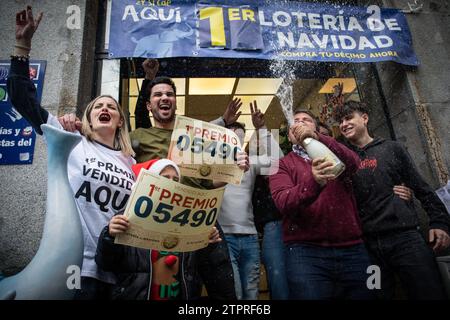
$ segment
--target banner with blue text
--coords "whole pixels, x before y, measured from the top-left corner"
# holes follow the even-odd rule
[[[0,60],[0,165],[13,164],[32,164],[33,158],[36,135],[35,131],[29,123],[22,117],[12,105],[6,89],[6,83],[10,68],[10,60]],[[39,102],[41,101],[46,65],[46,61],[35,60],[37,61],[30,61],[29,71],[29,75],[37,90],[37,98]]]
[[[297,60],[342,62],[363,62],[394,61],[408,65],[419,65],[413,49],[411,35],[404,14],[396,9],[381,8],[377,6],[360,7],[290,1],[238,0],[220,1],[168,0],[112,0],[109,46],[109,54],[110,58],[133,57],[163,58],[178,57],[253,58],[264,59]]]

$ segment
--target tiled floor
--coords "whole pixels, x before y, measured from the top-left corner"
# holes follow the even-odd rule
[[[259,300],[270,300],[269,292],[267,283],[266,278],[266,272],[263,264],[261,264],[260,278],[259,295]],[[205,288],[203,286],[202,295],[203,296],[207,296],[207,293]]]

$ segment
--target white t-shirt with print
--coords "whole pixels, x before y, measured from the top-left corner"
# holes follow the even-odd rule
[[[115,283],[115,276],[111,273],[99,270],[95,261],[95,255],[99,236],[102,230],[116,213],[124,211],[135,178],[131,168],[135,161],[131,156],[125,156],[122,152],[111,149],[99,143],[89,141],[82,135],[82,140],[72,151],[68,159],[68,176],[80,217],[83,230],[84,242],[84,252],[81,276],[95,278],[108,283]],[[56,117],[50,114],[46,124],[62,129]]]

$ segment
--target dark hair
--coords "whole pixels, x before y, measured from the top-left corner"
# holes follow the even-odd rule
[[[327,125],[324,123],[320,121],[318,123],[319,128],[320,127],[321,127],[325,128],[328,132],[329,135],[332,136],[332,132],[328,125]]]
[[[349,100],[344,103],[342,107],[337,108],[334,113],[334,119],[339,123],[341,123],[343,118],[351,114],[356,111],[362,114],[369,114],[369,110],[366,104],[364,103],[352,100]]]
[[[310,111],[306,109],[301,108],[297,108],[293,113],[294,116],[300,113],[304,113],[309,115],[313,120],[316,127],[316,131],[318,128],[319,122],[316,116]]]
[[[176,88],[175,84],[171,78],[163,76],[159,76],[161,77],[157,77],[154,79],[148,84],[147,91],[149,95],[150,98],[151,94],[151,91],[154,86],[160,84],[167,84],[171,86],[174,91],[175,96],[176,94]]]
[[[234,122],[234,123],[229,124],[225,126],[228,129],[241,129],[245,132],[246,131],[245,126],[245,124],[243,123],[238,122]]]
[[[285,127],[281,127],[279,131],[279,145],[281,150],[282,150],[285,155],[292,151],[292,144],[289,140],[288,135],[289,128],[286,126]]]

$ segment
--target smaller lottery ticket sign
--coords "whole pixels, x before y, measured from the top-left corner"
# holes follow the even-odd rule
[[[179,167],[183,176],[212,180],[235,184],[240,184],[244,172],[238,166],[236,162],[239,154],[243,150],[239,138],[233,131],[217,125],[183,116],[177,116],[175,123],[168,154],[168,158],[175,162]]]
[[[115,243],[137,247],[162,251],[189,252],[208,246],[209,236],[218,216],[225,188],[206,190],[193,188],[160,176],[155,175],[146,170],[141,170],[133,189],[124,214],[128,217],[130,225],[127,231],[115,237]]]

